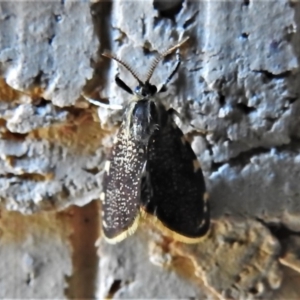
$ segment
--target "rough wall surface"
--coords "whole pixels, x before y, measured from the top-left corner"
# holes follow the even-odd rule
[[[234,1],[120,1],[94,3],[65,1],[33,2],[0,2],[0,186],[1,220],[0,253],[1,257],[0,282],[1,298],[104,298],[259,298],[298,298],[299,277],[300,187],[298,183],[300,174],[300,120],[299,75],[300,37],[299,33],[300,13],[299,5],[293,0],[261,1],[246,0]],[[129,63],[143,78],[155,55],[178,41],[183,36],[190,36],[189,40],[182,48],[183,63],[177,77],[169,84],[168,91],[162,95],[167,106],[175,108],[181,115],[180,126],[190,139],[202,166],[210,195],[213,224],[210,235],[197,246],[182,245],[163,238],[147,223],[136,235],[114,247],[98,242],[98,257],[93,246],[99,232],[99,206],[91,201],[99,198],[104,161],[122,114],[102,108],[98,110],[81,97],[81,92],[103,102],[125,105],[129,96],[115,85],[114,77],[117,72],[133,88],[137,83],[123,69],[98,54],[107,48]],[[167,58],[159,65],[153,76],[153,83],[159,84],[169,75],[175,63],[173,58]],[[60,217],[62,209],[67,209],[61,222],[51,222]],[[51,285],[46,282],[48,277],[52,278]]]

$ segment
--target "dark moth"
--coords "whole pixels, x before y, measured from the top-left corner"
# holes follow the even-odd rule
[[[127,92],[133,95],[125,110],[122,123],[113,145],[110,156],[105,165],[104,184],[104,189],[100,196],[102,203],[103,217],[103,231],[106,238],[109,242],[114,243],[121,241],[129,235],[134,233],[137,228],[140,217],[151,216],[158,226],[166,231],[169,235],[181,241],[191,243],[196,242],[208,232],[210,222],[209,211],[209,205],[203,175],[197,158],[183,134],[174,121],[174,110],[165,108],[159,99],[158,94],[166,89],[167,84],[178,70],[180,63],[179,52],[176,67],[159,90],[149,82],[159,61],[164,57],[182,45],[186,40],[180,43],[164,52],[155,60],[148,73],[147,78],[143,83],[128,65],[113,55],[105,53],[104,56],[114,59],[127,68],[130,73],[136,78],[139,84],[133,92],[120,78],[116,76],[116,83]]]

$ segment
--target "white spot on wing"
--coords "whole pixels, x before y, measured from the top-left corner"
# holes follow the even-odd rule
[[[106,193],[102,192],[100,194],[100,199],[104,204],[105,200],[105,194]]]
[[[107,175],[109,175],[110,167],[110,163],[111,165],[110,161],[106,161],[105,163],[104,170],[106,171]]]
[[[206,221],[207,220],[203,219],[198,227],[199,228],[201,228],[205,226],[206,222]]]
[[[206,192],[205,192],[203,197],[204,203],[207,203],[209,199],[209,194]]]
[[[196,159],[194,160],[193,161],[194,173],[195,173],[201,168],[200,165],[199,161]]]

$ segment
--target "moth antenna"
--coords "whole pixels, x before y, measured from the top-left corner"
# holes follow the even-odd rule
[[[158,64],[163,58],[171,53],[175,50],[177,49],[189,39],[189,37],[187,37],[180,42],[164,51],[157,56],[150,67],[150,69],[149,69],[145,83],[149,82]]]
[[[102,56],[112,59],[116,61],[127,69],[138,82],[141,85],[143,85],[143,83],[140,79],[136,73],[130,66],[130,65],[123,61],[113,54],[107,51],[106,51],[102,53]]]

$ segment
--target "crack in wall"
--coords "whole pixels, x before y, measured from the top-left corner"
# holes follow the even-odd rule
[[[73,270],[72,275],[66,278],[69,287],[65,290],[65,294],[68,299],[95,299],[98,274],[99,259],[97,255],[97,249],[95,245],[97,238],[98,240],[100,227],[99,220],[99,208],[98,201],[93,201],[82,207],[73,206],[69,211],[72,217],[73,235],[70,237],[73,250],[72,260],[73,264]]]

